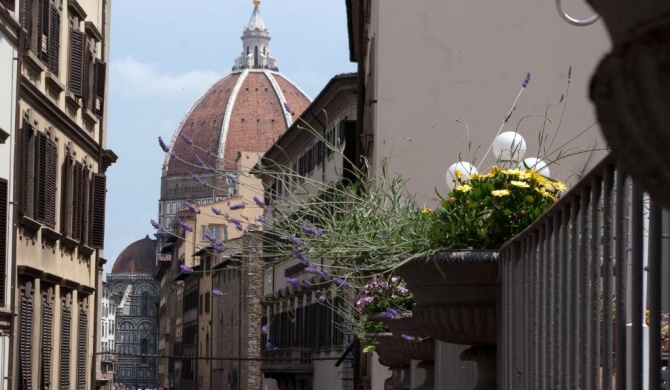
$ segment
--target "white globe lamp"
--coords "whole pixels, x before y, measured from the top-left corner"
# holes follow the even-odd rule
[[[541,175],[545,177],[550,177],[550,170],[546,162],[534,157],[530,157],[523,160],[519,165],[519,169],[525,170],[526,169],[531,169],[537,172]]]
[[[526,143],[523,137],[519,134],[515,132],[503,132],[496,137],[493,142],[493,152],[495,156],[499,161],[508,162],[517,162],[521,160],[525,154],[526,150]]]
[[[447,184],[450,189],[454,188],[455,184],[458,180],[457,179],[456,171],[459,171],[461,174],[461,181],[467,180],[472,174],[478,173],[478,172],[474,165],[464,161],[460,161],[453,164],[448,168],[446,175],[446,180]]]

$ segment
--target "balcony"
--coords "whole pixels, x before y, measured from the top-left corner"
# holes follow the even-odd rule
[[[308,348],[287,348],[268,351],[262,351],[261,371],[268,376],[268,374],[310,374],[313,372],[312,355],[312,350]]]

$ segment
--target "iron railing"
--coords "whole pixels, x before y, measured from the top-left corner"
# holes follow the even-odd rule
[[[499,389],[622,389],[660,389],[662,368],[660,328],[661,298],[661,259],[669,260],[669,255],[662,252],[662,209],[647,197],[637,185],[618,168],[614,159],[609,155],[537,221],[501,248],[500,271],[501,292],[498,355]],[[646,340],[645,301],[649,310],[648,345]]]

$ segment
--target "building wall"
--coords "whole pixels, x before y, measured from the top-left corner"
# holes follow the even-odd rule
[[[67,1],[59,0],[32,1],[32,9],[21,8],[19,19],[25,24],[27,49],[21,56],[19,107],[20,122],[17,131],[16,153],[19,218],[14,238],[17,269],[15,335],[13,340],[11,388],[41,388],[46,386],[66,388],[94,386],[99,328],[99,298],[96,294],[103,248],[104,226],[105,170],[117,157],[106,149],[104,130],[106,108],[109,11],[109,2],[104,0]],[[49,28],[38,30],[46,20]],[[24,7],[28,2],[17,2],[17,7]],[[39,10],[50,11],[40,15]]]
[[[14,270],[11,265],[11,256],[14,246],[13,240],[14,236],[13,223],[14,219],[15,201],[13,194],[14,186],[13,181],[16,131],[15,127],[17,96],[16,98],[17,63],[15,59],[18,54],[18,25],[14,17],[14,9],[11,15],[0,5],[0,139],[4,139],[0,144],[0,271],[0,292],[3,296],[0,300],[0,378],[6,378],[10,375],[9,368],[9,358],[11,311],[11,281]],[[8,384],[6,380],[1,380],[0,389],[6,389]]]
[[[472,148],[480,162],[512,105],[527,72],[531,73],[530,84],[523,93],[505,130],[514,130],[522,115],[541,115],[524,119],[518,130],[528,143],[527,157],[537,156],[538,134],[542,128],[542,116],[548,103],[557,103],[564,93],[567,109],[561,119],[561,106],[550,109],[549,115],[555,123],[546,126],[551,139],[560,122],[553,149],[563,144],[596,122],[588,94],[589,80],[595,66],[609,46],[602,21],[583,29],[569,25],[560,18],[553,3],[516,0],[502,3],[493,1],[474,2],[462,1],[450,2],[386,0],[371,0],[366,60],[367,78],[366,114],[374,132],[374,160],[378,166],[384,157],[389,157],[391,170],[408,179],[411,192],[416,193],[420,202],[436,203],[434,189],[446,194],[445,171],[461,157],[470,161],[465,123],[469,126]],[[553,176],[560,179],[576,179],[600,158],[585,152],[551,168]],[[602,141],[595,126],[563,149],[567,151],[571,146],[587,149]],[[585,3],[570,4],[570,12],[585,17],[593,14]],[[486,171],[493,162],[491,152],[480,168]],[[570,89],[566,94],[568,72],[572,66]]]

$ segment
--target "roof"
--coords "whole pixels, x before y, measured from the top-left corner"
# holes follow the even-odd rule
[[[122,251],[114,263],[111,274],[135,273],[152,274],[156,263],[156,240],[152,240],[148,235],[143,239],[139,240],[131,244]]]
[[[174,133],[164,167],[164,173],[168,175],[200,174],[207,169],[198,166],[202,164],[222,170],[236,170],[237,151],[265,152],[307,107],[311,103],[306,94],[280,73],[264,69],[248,69],[228,74],[216,83],[197,101]]]
[[[267,28],[262,18],[259,7],[258,5],[255,5],[255,7],[248,24],[247,27],[248,30],[267,30]]]

